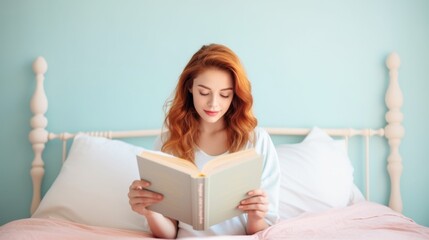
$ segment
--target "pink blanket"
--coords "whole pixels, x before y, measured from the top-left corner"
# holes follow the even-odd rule
[[[376,240],[383,239],[429,239],[429,228],[419,225],[412,220],[384,206],[378,204],[367,202],[362,202],[349,207],[338,209],[332,209],[328,211],[319,213],[308,213],[292,219],[284,220],[266,230],[250,236],[225,236],[211,237],[210,239],[218,240],[229,239],[255,240],[260,239],[286,239],[290,240],[299,239],[363,239],[367,240],[376,239]],[[108,240],[113,239],[119,240],[152,239],[151,235],[147,233],[91,226],[69,222],[63,220],[30,218],[11,222],[0,227],[0,240],[13,239],[42,239],[46,240],[53,239],[64,239],[83,240],[104,239]]]
[[[258,234],[261,239],[286,239],[290,240],[303,239],[343,239],[352,240],[356,239],[375,240],[385,239],[394,240],[408,240],[429,239],[429,228],[418,224],[401,214],[396,212],[385,206],[379,204],[368,202],[362,202],[345,208],[335,209],[320,213],[307,213],[295,218],[282,221],[274,226]]]

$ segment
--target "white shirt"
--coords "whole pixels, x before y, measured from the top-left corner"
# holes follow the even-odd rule
[[[265,219],[268,224],[271,225],[277,222],[278,218],[279,193],[280,179],[280,171],[277,153],[269,135],[264,129],[256,127],[254,131],[255,140],[254,144],[250,141],[246,144],[245,149],[251,148],[255,148],[257,153],[263,156],[263,170],[261,178],[261,188],[267,193],[269,201],[269,210],[266,215]],[[243,213],[242,215],[235,217],[215,225],[204,231],[199,231],[193,230],[192,226],[179,221],[178,238],[189,237],[196,237],[220,235],[246,235],[246,229],[247,215]],[[215,157],[207,154],[201,150],[197,149],[195,153],[195,163],[200,170],[205,163],[206,163]],[[160,150],[162,144],[161,139],[159,136],[155,143],[155,150]]]

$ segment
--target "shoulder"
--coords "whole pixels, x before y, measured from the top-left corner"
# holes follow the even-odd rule
[[[256,145],[259,142],[271,141],[271,138],[267,131],[264,128],[260,127],[256,127],[253,132],[253,139]]]
[[[268,136],[269,138],[269,135],[267,131],[266,132],[265,128],[259,127],[255,127],[254,131],[253,131],[256,135],[266,137]]]
[[[253,131],[251,137],[247,146],[247,148],[251,147],[255,148],[257,152],[261,153],[265,153],[272,150],[274,146],[270,136],[266,130],[264,128],[260,127],[256,127]]]

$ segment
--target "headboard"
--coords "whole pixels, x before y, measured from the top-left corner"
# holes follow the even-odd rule
[[[370,185],[369,172],[369,139],[373,136],[384,136],[388,141],[390,149],[390,153],[387,160],[387,168],[390,179],[390,192],[389,207],[399,212],[402,212],[402,201],[400,189],[400,179],[402,172],[402,159],[398,149],[405,132],[402,125],[403,115],[400,109],[403,102],[403,96],[398,81],[398,69],[400,65],[400,58],[396,53],[392,53],[387,57],[386,64],[389,70],[389,82],[387,90],[385,94],[385,100],[388,110],[385,116],[387,125],[382,128],[376,129],[367,128],[363,129],[346,128],[330,129],[324,129],[329,135],[344,137],[347,141],[350,137],[361,136],[365,139],[365,163],[366,167],[365,172],[366,198],[369,199],[369,189]],[[30,123],[32,129],[29,135],[29,139],[34,152],[34,157],[31,167],[31,173],[33,188],[33,194],[31,206],[31,214],[35,211],[41,200],[41,187],[44,174],[44,162],[42,157],[45,145],[49,141],[57,139],[63,141],[63,161],[66,157],[66,152],[67,140],[72,139],[77,133],[62,132],[60,133],[55,133],[47,131],[48,121],[45,115],[48,108],[48,102],[44,87],[45,74],[48,68],[47,63],[43,57],[38,57],[33,64],[33,70],[36,77],[36,87],[30,103],[31,110],[33,114]],[[89,132],[85,133],[92,136],[99,136],[112,139],[117,138],[125,138],[157,136],[162,131],[158,129],[149,129],[147,130]],[[266,127],[267,132],[272,135],[298,135],[303,136],[308,134],[311,129],[305,128],[274,128]]]

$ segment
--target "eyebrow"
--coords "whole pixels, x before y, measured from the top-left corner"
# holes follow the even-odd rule
[[[212,90],[210,88],[201,84],[199,84],[196,86],[204,88],[208,90]],[[220,91],[233,90],[233,88],[231,87],[229,88],[225,88],[220,90]]]

